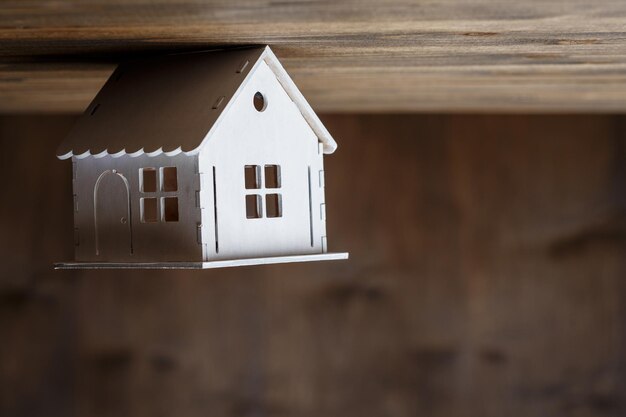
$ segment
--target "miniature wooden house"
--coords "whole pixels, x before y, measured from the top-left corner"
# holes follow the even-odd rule
[[[119,66],[79,120],[57,152],[60,159],[71,159],[73,166],[75,261],[57,265],[68,268],[95,267],[180,267],[199,268],[266,263],[348,258],[346,253],[328,253],[326,236],[323,155],[334,152],[337,145],[269,48],[270,47],[173,55]]]

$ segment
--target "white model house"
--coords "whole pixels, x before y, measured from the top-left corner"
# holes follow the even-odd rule
[[[347,253],[327,253],[323,156],[338,147],[269,47],[172,55],[120,65],[98,94],[59,149],[58,158],[73,160],[75,261],[56,265],[61,268],[106,267],[204,268],[235,265],[347,258]]]

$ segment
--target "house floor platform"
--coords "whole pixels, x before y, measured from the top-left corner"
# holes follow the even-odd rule
[[[273,257],[226,260],[220,260],[205,262],[157,262],[153,263],[139,262],[112,263],[80,262],[67,262],[57,263],[54,265],[55,269],[206,269],[230,267],[242,266],[263,265],[286,263],[338,260],[343,260],[348,259],[350,253],[344,252],[338,253],[311,254],[303,255],[297,255]]]

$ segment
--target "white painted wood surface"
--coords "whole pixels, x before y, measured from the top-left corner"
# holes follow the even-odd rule
[[[335,152],[336,144],[269,48],[265,47],[206,53],[174,55],[121,66],[111,78],[57,152],[60,159],[72,157],[74,173],[75,228],[76,260],[80,263],[113,264],[183,262],[290,257],[295,261],[301,256],[327,253],[323,154]],[[151,192],[141,189],[141,169],[161,170],[174,166],[178,173],[178,190],[167,192],[161,188],[162,178],[159,173],[157,192]],[[246,165],[259,167],[259,189],[246,189],[244,175]],[[142,213],[145,202],[141,199],[157,199],[157,222],[145,222]],[[165,199],[176,197],[178,221],[166,222],[163,214]],[[276,188],[268,184],[263,168],[278,166],[280,183]],[[258,198],[259,218],[250,218],[245,203],[248,197]],[[277,202],[279,213],[271,214],[268,205],[273,196]],[[254,99],[257,95],[263,99],[264,108],[255,108]]]
[[[90,262],[86,263],[72,262],[59,263],[55,264],[55,269],[207,269],[242,266],[265,265],[298,262],[329,261],[332,260],[345,260],[349,259],[349,253],[326,253],[319,254],[288,256],[226,260],[221,260],[206,262],[150,262],[108,263],[98,263]]]
[[[228,259],[261,256],[292,255],[323,252],[322,240],[325,235],[325,221],[320,215],[320,207],[324,202],[324,190],[319,181],[320,174],[323,170],[323,156],[316,135],[280,83],[271,68],[261,59],[212,132],[207,144],[200,152],[200,170],[211,180],[203,184],[203,240],[208,241],[217,236],[217,245],[208,245],[208,259]],[[246,165],[261,166],[261,189],[247,189],[244,185],[244,169]],[[260,195],[262,200],[262,218],[246,219],[245,195]],[[265,205],[267,194],[278,194],[282,196],[282,217],[268,219]],[[281,179],[280,188],[267,188],[263,171],[265,165],[280,165]],[[253,105],[253,97],[258,91],[263,95],[267,103],[264,111],[258,112]],[[214,217],[213,194],[217,199],[217,222]],[[215,186],[214,192],[209,192],[211,185]]]
[[[203,261],[200,243],[197,238],[197,225],[201,223],[200,210],[196,203],[196,191],[201,190],[198,178],[197,156],[180,154],[173,156],[161,155],[155,156],[144,155],[136,157],[126,155],[115,158],[109,155],[99,158],[91,157],[83,159],[75,159],[73,189],[75,201],[74,224],[77,239],[74,258],[79,261],[101,262],[112,261],[138,262],[161,261]],[[140,182],[141,168],[154,168],[158,170],[164,167],[177,167],[178,191],[166,192],[159,189],[155,192],[142,192]],[[126,200],[125,190],[119,187],[106,189],[106,194],[97,196],[97,210],[104,219],[99,219],[98,238],[96,240],[96,182],[103,173],[113,170],[128,181],[130,214],[123,225],[121,221],[127,211],[120,207],[120,198]],[[158,221],[153,223],[144,223],[141,219],[141,206],[140,202],[142,198],[158,198]],[[167,197],[178,197],[178,212],[179,218],[177,222],[162,222],[161,199]],[[100,240],[100,253],[96,254],[96,243]],[[129,226],[132,234],[132,242],[128,230]]]

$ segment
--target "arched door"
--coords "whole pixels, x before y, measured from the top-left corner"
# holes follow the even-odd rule
[[[129,184],[125,176],[115,170],[107,170],[100,175],[94,187],[94,209],[95,243],[96,256],[103,261],[126,261],[133,253],[132,239],[132,222]]]

